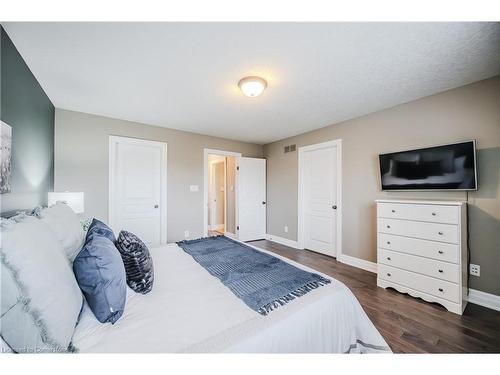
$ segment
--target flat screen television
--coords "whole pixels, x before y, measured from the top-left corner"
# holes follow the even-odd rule
[[[388,191],[395,190],[477,190],[476,156],[475,149],[475,140],[464,142],[384,154],[379,155],[379,162],[382,190]]]

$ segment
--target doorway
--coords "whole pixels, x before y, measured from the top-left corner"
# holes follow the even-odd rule
[[[204,236],[225,235],[233,238],[237,238],[236,222],[237,218],[236,196],[237,192],[236,181],[236,170],[237,160],[241,155],[240,153],[210,149],[204,149]]]
[[[204,236],[222,234],[243,241],[250,241],[266,238],[266,160],[260,158],[242,157],[240,153],[209,149],[204,149]],[[220,173],[221,165],[224,165],[224,183],[216,176]],[[224,215],[222,220],[222,206],[224,210]]]
[[[341,140],[332,141],[299,148],[298,232],[298,246],[303,248],[334,257],[339,257],[342,253],[341,248],[342,242],[341,235],[342,213],[342,161]]]
[[[152,247],[167,243],[167,143],[115,136],[109,136],[109,214],[108,221],[111,228],[117,233],[123,230],[130,231],[142,239],[145,244]]]
[[[228,205],[227,198],[227,159],[235,157],[230,157],[214,155],[209,155],[209,167],[208,214],[208,229],[209,235],[223,235],[226,233],[227,215],[232,213],[234,217],[234,205]],[[234,184],[231,189],[234,191]]]

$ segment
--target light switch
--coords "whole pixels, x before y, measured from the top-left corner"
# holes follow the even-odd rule
[[[190,188],[190,192],[198,192],[199,190],[199,186],[197,185],[190,185],[189,190]]]

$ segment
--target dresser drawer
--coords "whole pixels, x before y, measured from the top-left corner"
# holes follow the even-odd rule
[[[399,235],[436,241],[439,241],[458,244],[459,242],[459,231],[457,225],[431,223],[423,222],[392,219],[378,218],[377,222],[378,224],[378,232],[383,233]]]
[[[461,254],[459,245],[419,239],[388,234],[383,233],[379,233],[377,237],[377,244],[378,248],[381,248],[429,258],[457,264],[459,263]]]
[[[458,224],[460,216],[460,208],[457,206],[445,206],[437,205],[415,204],[393,203],[378,203],[377,212],[378,217],[399,219],[408,220],[431,222],[447,224]]]
[[[457,303],[460,303],[460,290],[459,285],[442,280],[412,272],[381,264],[378,264],[378,277],[385,280],[419,291]]]
[[[406,254],[383,249],[379,248],[377,252],[378,263],[387,265],[414,272],[455,283],[460,283],[460,270],[458,265]]]

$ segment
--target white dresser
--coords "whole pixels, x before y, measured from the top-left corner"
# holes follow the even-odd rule
[[[429,302],[437,302],[455,314],[462,314],[467,302],[467,274],[466,203],[451,201],[384,200],[377,200],[377,254],[378,272],[377,285],[384,288],[390,287],[415,297],[419,297]]]

